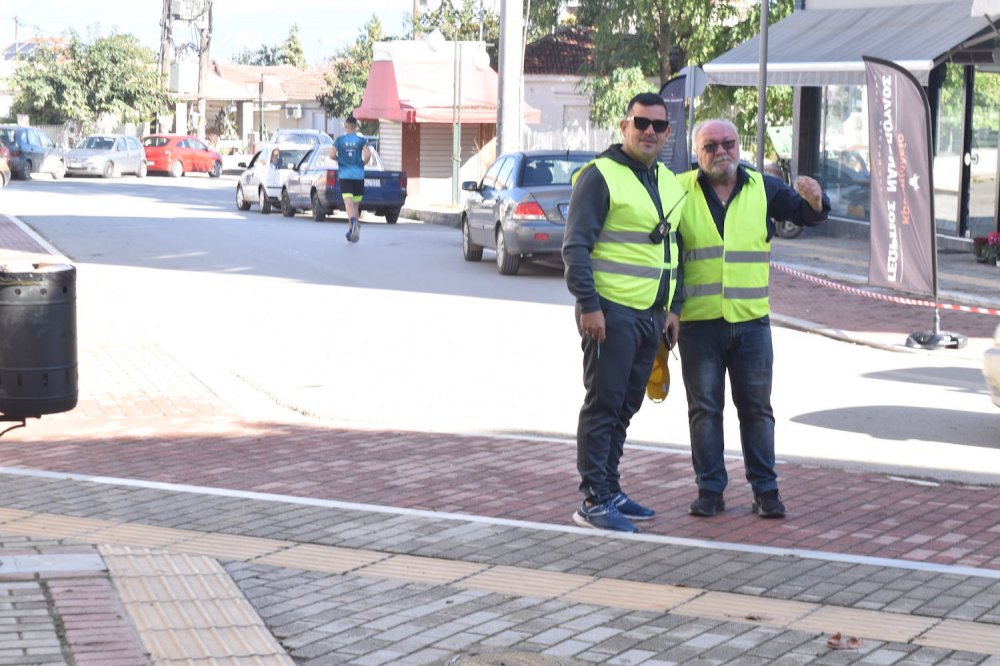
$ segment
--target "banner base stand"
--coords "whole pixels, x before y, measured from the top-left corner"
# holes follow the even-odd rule
[[[925,331],[910,334],[906,341],[906,347],[912,348],[935,349],[961,349],[965,347],[967,343],[967,337],[960,334],[944,332]]]

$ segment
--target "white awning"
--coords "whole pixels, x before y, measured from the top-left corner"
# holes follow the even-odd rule
[[[997,33],[986,18],[972,15],[973,0],[954,0],[946,2],[862,8],[799,10],[768,28],[767,84],[772,85],[811,86],[836,85],[865,85],[865,70],[862,56],[872,56],[895,62],[910,71],[921,83],[927,85],[929,71],[955,54],[979,52],[988,62]],[[703,66],[710,82],[723,85],[756,86],[759,78],[759,34]]]

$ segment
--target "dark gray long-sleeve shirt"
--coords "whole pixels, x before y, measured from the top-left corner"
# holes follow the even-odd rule
[[[600,299],[594,283],[591,253],[601,232],[610,207],[610,192],[607,184],[599,169],[591,167],[581,172],[572,191],[562,252],[565,268],[565,277],[569,290],[576,298],[583,314],[600,310]],[[661,213],[665,213],[660,202],[656,173],[656,162],[651,168],[629,156],[622,150],[621,144],[614,144],[601,155],[631,168],[645,188]],[[669,287],[669,272],[664,272],[655,304],[665,305]],[[682,268],[678,264],[676,292],[671,310],[679,314],[680,308],[679,297],[682,292],[683,278]],[[669,261],[670,243],[663,242],[665,261]]]

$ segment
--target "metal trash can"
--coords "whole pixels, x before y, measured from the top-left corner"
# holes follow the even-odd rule
[[[76,270],[74,266],[63,264],[26,264],[18,267],[0,266],[0,413],[7,417],[20,419],[68,411],[76,406],[78,398],[78,372],[76,326]]]

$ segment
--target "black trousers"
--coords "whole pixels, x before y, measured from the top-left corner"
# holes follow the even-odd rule
[[[606,340],[602,343],[582,334],[583,376],[586,395],[580,412],[577,433],[577,465],[581,478],[580,490],[591,502],[604,503],[621,490],[619,467],[629,422],[641,406],[664,324],[665,312],[662,307],[637,310],[601,299],[606,322]],[[580,329],[580,309],[577,305],[576,320]]]

